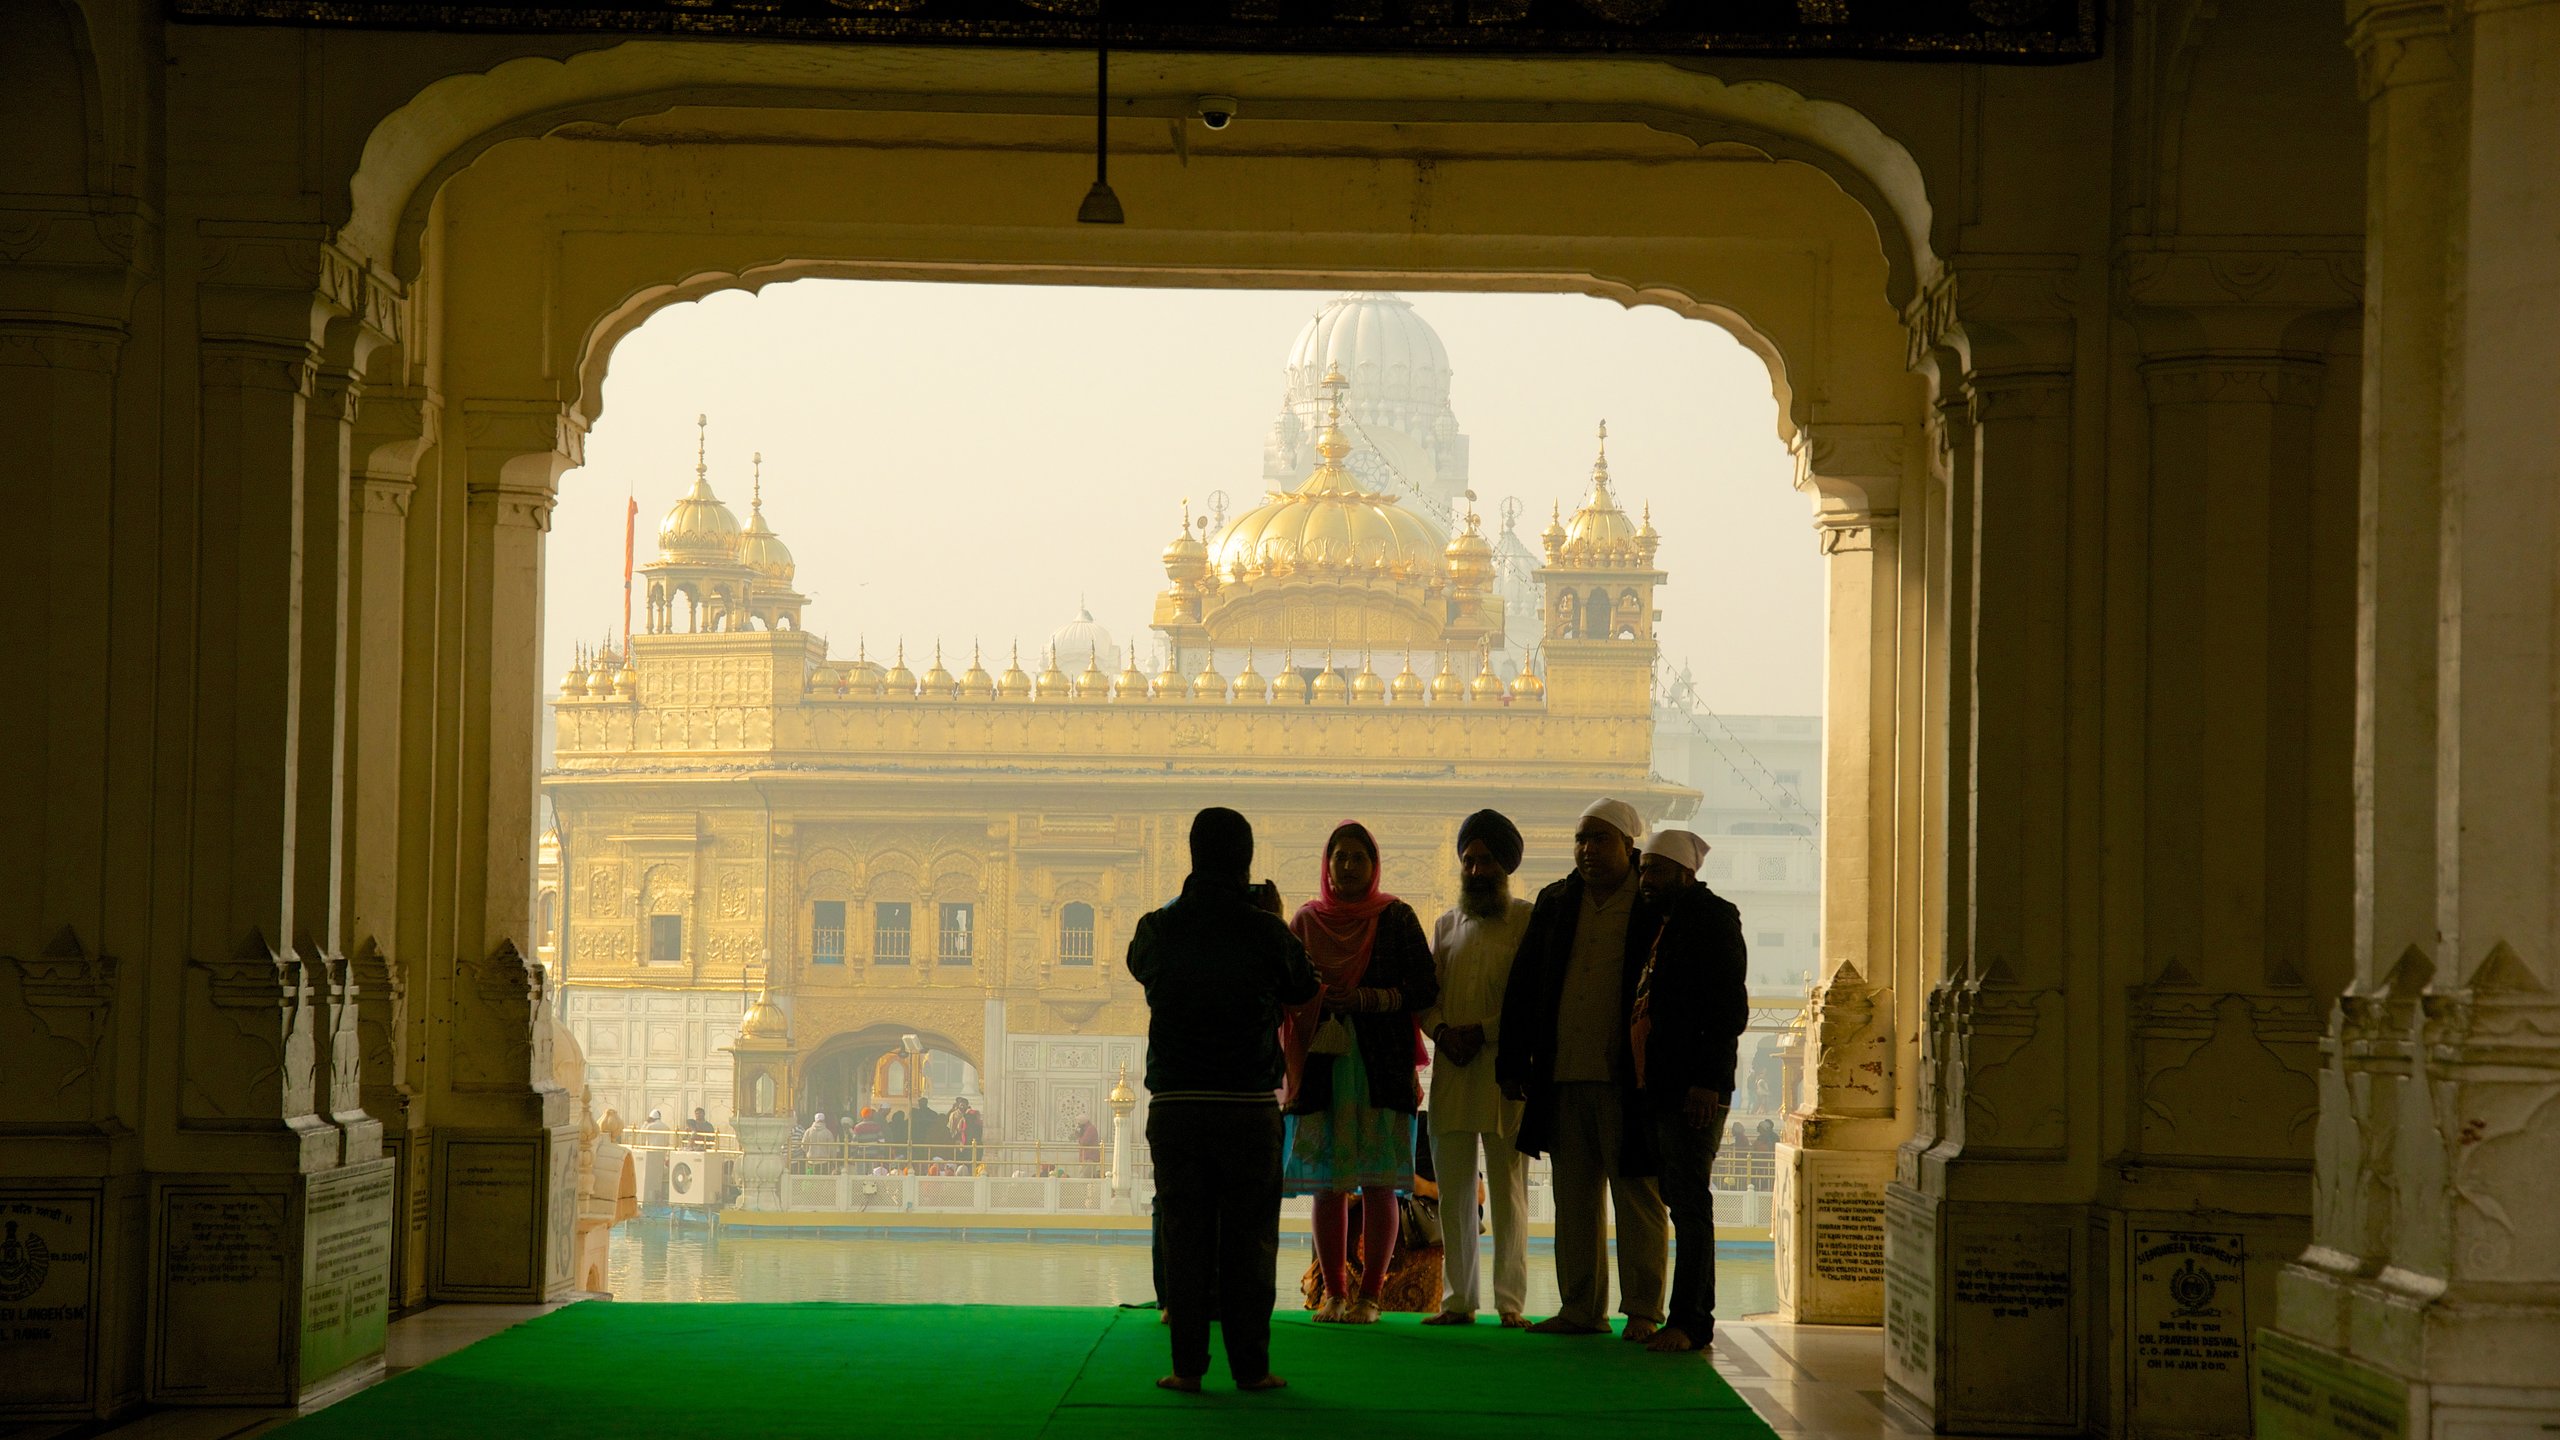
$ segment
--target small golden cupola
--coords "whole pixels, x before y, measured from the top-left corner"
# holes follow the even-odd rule
[[[726,632],[747,629],[757,574],[741,561],[742,530],[735,516],[709,487],[707,461],[707,416],[697,416],[697,462],[692,487],[664,514],[658,528],[658,555],[640,569],[646,577],[647,634]]]
[[[1109,699],[1111,689],[1111,678],[1099,666],[1098,651],[1088,649],[1085,668],[1075,676],[1075,698],[1079,701],[1100,701]]]
[[[1047,654],[1044,668],[1035,681],[1035,697],[1045,701],[1070,699],[1071,681],[1061,667],[1054,645]]]
[[[752,574],[747,593],[747,611],[754,622],[767,630],[798,629],[807,598],[794,590],[796,565],[792,552],[766,521],[761,509],[761,452],[754,454],[750,515],[739,542],[738,561]]]
[[[1137,645],[1133,641],[1128,645],[1124,667],[1115,680],[1110,698],[1116,701],[1143,701],[1149,698],[1148,679],[1136,664]]]
[[[918,678],[909,668],[904,657],[903,639],[897,643],[893,666],[883,677],[884,691],[890,699],[911,699],[916,697]]]
[[[1033,679],[1019,664],[1018,642],[1012,647],[1008,669],[997,682],[997,695],[1008,702],[1029,699],[1033,692]]]
[[[659,562],[724,567],[739,562],[742,530],[734,514],[713,492],[707,481],[707,415],[697,416],[698,437],[697,462],[693,486],[662,518],[658,528]]]
[[[1611,491],[1606,449],[1607,428],[1604,420],[1598,427],[1599,448],[1593,465],[1589,496],[1564,528],[1563,542],[1549,562],[1553,565],[1559,558],[1569,564],[1606,566],[1629,564],[1639,560],[1639,530],[1617,503]]]
[[[957,691],[959,698],[972,701],[992,701],[996,695],[995,677],[983,667],[981,647],[974,640],[969,668],[957,682]]]
[[[944,700],[955,698],[958,686],[957,678],[945,667],[940,642],[937,640],[932,665],[922,678],[921,687],[925,699]]]

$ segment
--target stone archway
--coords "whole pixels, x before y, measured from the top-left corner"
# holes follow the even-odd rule
[[[1614,74],[1571,113],[1507,111],[1472,71],[1463,97],[1434,66],[1385,68],[1438,138],[1423,159],[1368,107],[1307,107],[1324,146],[1121,153],[1114,173],[1147,224],[1099,237],[1043,201],[1044,181],[1087,141],[1058,95],[913,123],[886,102],[945,59],[839,51],[795,64],[872,66],[880,105],[815,105],[804,88],[674,78],[668,64],[733,64],[639,43],[554,66],[530,61],[440,83],[369,143],[350,234],[396,230],[398,266],[424,265],[418,303],[444,342],[434,373],[415,372],[462,434],[420,465],[416,482],[486,548],[487,653],[524,656],[534,643],[541,511],[599,408],[612,345],[658,309],[717,291],[812,276],[1104,284],[1159,283],[1583,291],[1720,324],[1768,364],[1787,440],[1829,558],[1826,971],[1845,966],[1854,984],[1832,998],[1899,1052],[1892,1095],[1862,1097],[1870,1124],[1818,1127],[1797,1146],[1857,1152],[1857,1179],[1879,1203],[1892,1149],[1910,1132],[1919,1073],[1915,998],[1931,986],[1918,929],[1930,809],[1920,798],[1947,763],[1919,698],[1928,626],[1945,623],[1944,491],[1930,473],[1927,393],[1898,304],[1937,272],[1915,165],[1854,113],[1767,86]],[[1857,1290],[1796,1294],[1804,1318],[1872,1323],[1882,1314],[1880,1278]],[[492,670],[481,685],[493,733],[534,710],[539,678]],[[450,156],[415,171],[426,189],[395,205],[391,177],[417,156],[388,137],[405,125],[445,135]],[[1053,59],[1021,55],[998,63],[1036,92]],[[1514,207],[1522,185],[1554,192],[1529,233]],[[491,768],[492,826],[502,833],[503,768]],[[1922,500],[1906,540],[1905,496]],[[1811,1216],[1784,1231],[1810,1244]]]

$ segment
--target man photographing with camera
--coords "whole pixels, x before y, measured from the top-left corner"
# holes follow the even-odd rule
[[[1127,968],[1145,989],[1150,1015],[1146,1084],[1152,1095],[1146,1131],[1156,1170],[1162,1296],[1171,1332],[1173,1372],[1156,1382],[1164,1389],[1196,1393],[1208,1366],[1210,1321],[1219,1323],[1230,1371],[1239,1391],[1273,1390],[1287,1383],[1268,1369],[1281,1191],[1282,1123],[1275,1094],[1285,1074],[1278,1034],[1283,1010],[1312,1000],[1318,985],[1304,948],[1279,916],[1268,886],[1250,885],[1253,833],[1241,813],[1213,806],[1196,814],[1189,835],[1192,869],[1178,898],[1139,920],[1128,948]]]

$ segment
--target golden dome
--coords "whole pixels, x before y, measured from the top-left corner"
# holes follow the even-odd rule
[[[1035,682],[1035,697],[1042,700],[1060,700],[1068,698],[1072,683],[1059,666],[1054,648],[1047,657],[1047,663]]]
[[[1307,680],[1295,665],[1293,652],[1285,652],[1283,665],[1273,681],[1272,703],[1291,704],[1305,704],[1308,694]]]
[[[1012,652],[1008,669],[998,682],[998,695],[1006,701],[1027,699],[1033,692],[1032,677],[1019,666],[1018,642]]]
[[[1136,647],[1134,641],[1129,645],[1124,668],[1116,679],[1111,698],[1123,701],[1143,701],[1149,698],[1148,682],[1144,674],[1138,669],[1135,659]]]
[[[690,491],[665,513],[658,528],[659,559],[665,562],[726,565],[738,560],[742,532],[735,516],[713,493],[707,483],[706,441],[698,436],[696,478]],[[707,417],[697,417],[698,427],[707,427]]]
[[[841,683],[840,673],[833,665],[822,662],[811,667],[807,685],[808,691],[813,694],[828,695],[836,693]]]
[[[1445,549],[1445,563],[1452,582],[1463,588],[1480,589],[1490,584],[1494,573],[1494,553],[1492,545],[1480,534],[1478,515],[1470,508],[1466,518],[1466,529],[1451,540]]]
[[[923,697],[929,699],[949,699],[955,696],[957,689],[957,680],[944,666],[939,642],[937,642],[933,664],[922,678],[921,687]]]
[[[1445,653],[1442,657],[1440,669],[1429,683],[1429,694],[1434,704],[1461,703],[1467,699],[1466,683],[1453,673],[1449,657]]]
[[[627,654],[620,659],[612,680],[612,698],[625,699],[632,697],[636,692],[636,672]]]
[[[1199,580],[1207,574],[1210,549],[1195,533],[1186,498],[1183,503],[1183,522],[1178,536],[1165,547],[1161,557],[1170,581],[1181,584]]]
[[[1353,449],[1340,430],[1341,400],[1337,376],[1327,377],[1337,388],[1315,445],[1321,460],[1312,474],[1293,491],[1272,493],[1262,505],[1229,524],[1209,545],[1210,568],[1220,580],[1231,582],[1301,574],[1327,575],[1382,574],[1402,579],[1429,579],[1442,569],[1447,542],[1434,524],[1402,506],[1392,495],[1365,490],[1343,463]]]
[[[1256,669],[1252,653],[1248,651],[1246,667],[1235,680],[1233,687],[1233,699],[1240,703],[1267,703],[1271,697],[1271,688],[1268,681]]]
[[[1490,648],[1484,652],[1479,672],[1474,678],[1470,687],[1472,698],[1479,702],[1499,702],[1508,697],[1508,689],[1492,666]]]
[[[1161,670],[1152,683],[1151,693],[1153,698],[1160,700],[1180,700],[1186,698],[1189,692],[1188,684],[1179,673],[1172,652],[1167,650]]]
[[[1540,534],[1543,550],[1551,565],[1559,558],[1567,533],[1562,523],[1559,505],[1551,504],[1551,522]]]
[[[1339,704],[1346,700],[1348,687],[1335,667],[1334,656],[1328,651],[1323,669],[1314,678],[1310,688],[1311,702],[1318,704]]]
[[[899,641],[894,666],[884,676],[883,684],[888,698],[907,699],[916,697],[918,679],[906,665],[903,654],[903,641]]]
[[[1510,689],[1516,703],[1531,705],[1542,705],[1545,697],[1545,688],[1542,681],[1533,670],[1524,667],[1512,681]]]
[[[1361,670],[1353,678],[1350,684],[1350,695],[1353,703],[1384,703],[1387,693],[1386,681],[1375,674],[1370,657],[1364,653]]]
[[[761,991],[743,1018],[738,1033],[740,1039],[787,1042],[790,1038],[787,1014],[772,1000],[769,988]]]
[[[1228,698],[1228,688],[1226,680],[1216,667],[1214,656],[1204,657],[1202,670],[1192,679],[1190,686],[1190,698],[1196,701],[1222,702]]]
[[[589,683],[586,669],[575,659],[564,674],[560,684],[559,693],[562,698],[581,698],[589,693]]]
[[[1631,552],[1638,538],[1637,528],[1617,504],[1609,488],[1609,474],[1605,451],[1606,427],[1603,421],[1599,428],[1600,448],[1593,466],[1591,493],[1566,527],[1563,548],[1568,556],[1586,561],[1611,559]]]
[[[994,677],[983,667],[978,646],[973,643],[971,665],[955,687],[960,698],[975,701],[992,700],[995,694]]]
[[[755,471],[749,520],[741,536],[737,552],[737,560],[765,580],[786,587],[793,582],[795,563],[791,552],[765,522],[760,509],[760,474],[761,452],[754,456]]]
[[[1412,669],[1410,650],[1406,654],[1403,670],[1391,681],[1390,692],[1393,700],[1399,704],[1421,702],[1425,693],[1425,683]]]
[[[1086,668],[1075,677],[1075,698],[1081,701],[1098,701],[1107,699],[1110,692],[1110,678],[1099,669],[1098,656],[1089,650]]]
[[[869,696],[876,696],[882,693],[886,679],[886,673],[882,668],[867,660],[867,648],[858,641],[857,661],[846,671],[846,684],[854,693]]]

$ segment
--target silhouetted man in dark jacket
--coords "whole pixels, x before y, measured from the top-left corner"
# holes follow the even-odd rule
[[[1665,1354],[1704,1350],[1713,1332],[1715,1243],[1709,1178],[1735,1087],[1738,1038],[1748,1021],[1747,958],[1738,909],[1694,877],[1709,846],[1692,832],[1665,829],[1657,831],[1644,846],[1637,877],[1653,928],[1637,983],[1630,1029],[1645,1123],[1650,1131],[1660,1190],[1669,1210],[1675,1246],[1667,1320],[1648,1347]]]
[[[1215,807],[1198,812],[1190,831],[1192,870],[1178,899],[1139,920],[1126,957],[1130,973],[1144,986],[1151,1013],[1146,1078],[1150,1101],[1147,1131],[1156,1173],[1161,1296],[1169,1321],[1174,1372],[1157,1383],[1167,1389],[1196,1392],[1207,1367],[1209,1321],[1219,1322],[1231,1374],[1240,1390],[1278,1389],[1286,1382],[1268,1371],[1281,1191],[1282,1123],[1275,1094],[1285,1075],[1278,1035],[1284,1009],[1311,1000],[1318,985],[1303,947],[1249,880],[1253,846],[1250,824],[1236,811]]]

